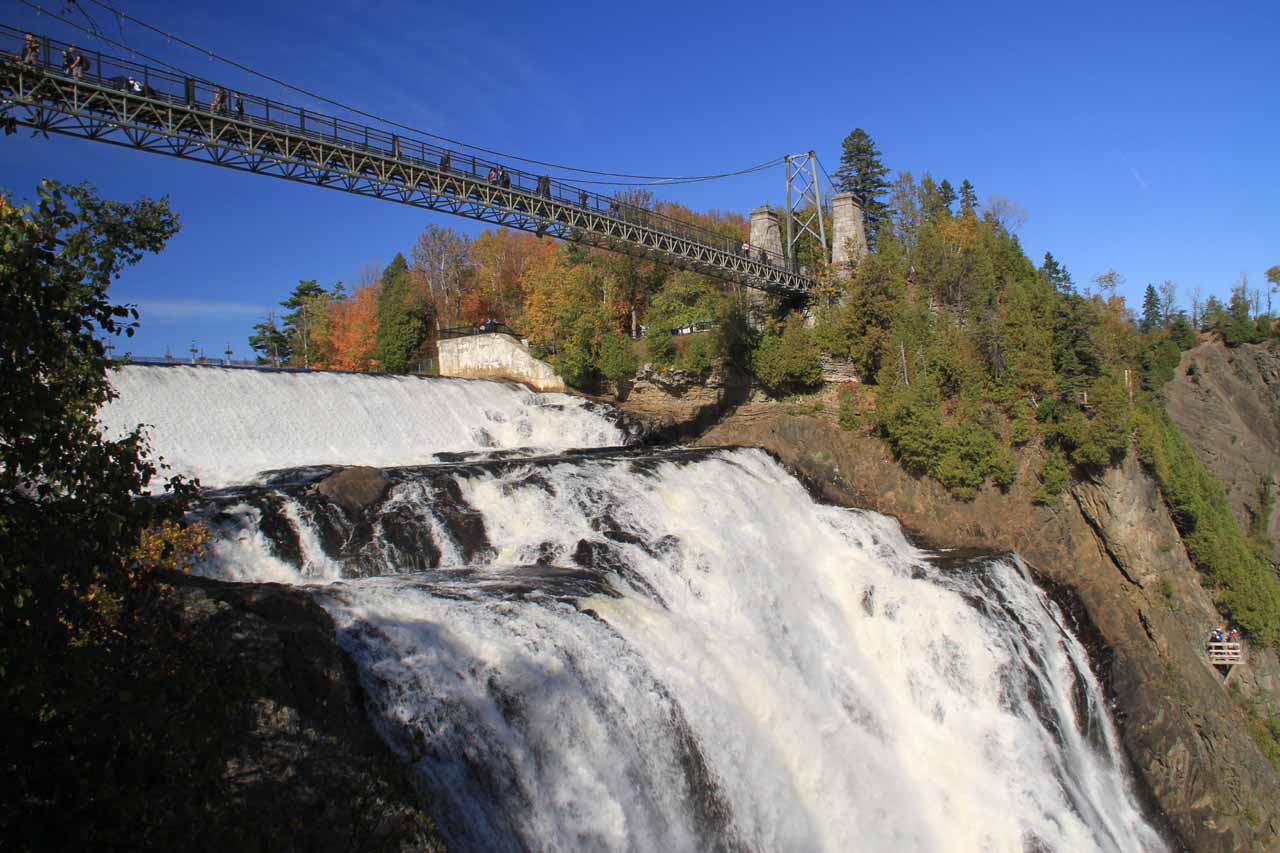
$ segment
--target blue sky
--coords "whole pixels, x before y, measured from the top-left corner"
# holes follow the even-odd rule
[[[980,196],[1006,195],[1030,214],[1020,237],[1034,260],[1050,249],[1082,284],[1112,266],[1128,280],[1122,291],[1135,305],[1146,283],[1174,279],[1182,293],[1225,294],[1243,271],[1260,288],[1265,268],[1280,261],[1280,3],[867,4],[563,3],[438,4],[397,0],[204,4],[119,0],[116,5],[138,17],[329,97],[478,145],[593,169],[650,174],[714,173],[813,148],[834,172],[842,138],[858,125],[872,134],[890,168],[973,182]],[[185,226],[166,251],[124,274],[113,297],[140,304],[143,320],[134,353],[183,353],[194,341],[213,355],[229,345],[243,358],[250,326],[303,279],[356,281],[365,267],[385,264],[432,222],[475,233],[478,223],[330,191],[73,139],[33,139],[26,131],[0,140],[0,187],[27,199],[40,177],[92,182],[113,199],[168,195]],[[727,181],[662,190],[660,195],[696,208],[748,209],[782,197],[780,169]],[[128,44],[229,85],[309,106],[304,98],[255,81],[125,22]],[[2,20],[91,46],[93,40],[12,0]],[[121,37],[113,15],[80,0],[109,36]]]

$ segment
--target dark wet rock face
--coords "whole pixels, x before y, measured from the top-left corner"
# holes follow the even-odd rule
[[[189,780],[169,780],[167,784],[192,786],[191,814],[203,813],[209,832],[204,849],[300,851],[407,850],[441,851],[445,849],[408,773],[373,730],[365,710],[364,694],[352,663],[338,645],[331,618],[302,590],[270,584],[230,584],[175,574],[147,617],[165,621],[179,644],[174,650],[213,674],[197,694],[182,698],[202,708],[200,720],[207,730],[206,749],[216,750],[223,778],[203,781],[199,789]],[[212,797],[208,803],[200,801],[201,792]]]

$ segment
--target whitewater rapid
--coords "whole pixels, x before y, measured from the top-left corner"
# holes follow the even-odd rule
[[[295,372],[178,365],[129,365],[111,371],[111,383],[118,396],[98,412],[105,433],[112,438],[146,423],[152,451],[177,473],[199,478],[206,487],[248,482],[266,470],[315,465],[391,466],[426,463],[443,453],[506,449],[548,451],[624,444],[625,436],[602,410],[582,398],[561,394],[537,394],[517,384],[478,380],[323,372]]]
[[[204,572],[215,577],[305,583],[336,621],[341,642],[357,661],[374,717],[387,741],[415,768],[450,842],[466,850],[749,851],[1119,851],[1167,849],[1138,803],[1101,687],[1061,613],[1014,556],[949,560],[914,547],[890,517],[818,504],[788,472],[762,451],[738,450],[608,454],[432,466],[387,472],[393,483],[378,505],[354,515],[319,496],[301,474],[293,484],[231,490],[213,497],[200,516],[217,532]]]

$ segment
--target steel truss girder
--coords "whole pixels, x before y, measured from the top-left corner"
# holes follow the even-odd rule
[[[197,161],[442,212],[612,250],[769,292],[803,294],[814,284],[808,277],[638,222],[560,200],[489,183],[474,176],[342,142],[334,142],[284,126],[256,122],[54,74],[4,58],[0,60],[0,115],[8,111],[18,124],[45,133],[53,133]]]

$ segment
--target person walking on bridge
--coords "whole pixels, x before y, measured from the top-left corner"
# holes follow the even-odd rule
[[[509,189],[511,185],[511,181],[510,176],[504,166],[499,168],[499,185],[505,189]]]
[[[223,87],[217,84],[214,88],[211,106],[211,112],[215,113],[226,114],[227,110],[227,90]]]
[[[22,59],[22,63],[34,65],[38,63],[39,59],[40,41],[32,33],[28,32],[24,38],[24,49]]]
[[[71,45],[62,52],[63,66],[63,71],[72,77],[78,79],[82,77],[85,62],[84,58],[79,52],[75,46]]]

